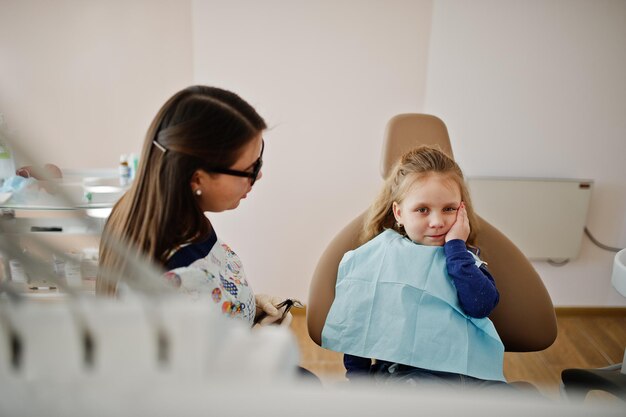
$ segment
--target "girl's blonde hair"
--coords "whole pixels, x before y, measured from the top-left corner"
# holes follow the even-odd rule
[[[464,179],[462,171],[456,162],[439,149],[431,146],[420,146],[404,154],[396,164],[387,178],[382,190],[368,211],[360,237],[360,243],[362,244],[372,239],[386,229],[393,229],[404,235],[404,229],[396,224],[392,208],[393,202],[401,203],[408,191],[414,183],[430,174],[435,173],[447,176],[459,186],[462,200],[465,204],[470,225],[470,234],[466,243],[471,246],[476,246],[477,221],[471,202],[469,192]]]

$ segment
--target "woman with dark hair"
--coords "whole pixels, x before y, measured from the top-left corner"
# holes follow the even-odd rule
[[[205,297],[218,305],[224,313],[253,323],[255,318],[264,315],[263,324],[281,319],[281,313],[274,307],[281,299],[264,295],[254,295],[247,281],[240,261],[236,254],[218,238],[205,212],[219,212],[236,208],[262,176],[263,132],[266,128],[265,122],[249,104],[232,92],[213,87],[191,86],[177,93],[164,104],[152,122],[144,142],[137,175],[130,188],[115,206],[105,226],[100,251],[100,272],[95,289],[99,295],[115,295],[119,288],[119,283],[129,276],[128,256],[135,256],[153,261],[165,271],[164,279],[181,291],[195,298]],[[120,240],[134,253],[122,255],[112,247]]]

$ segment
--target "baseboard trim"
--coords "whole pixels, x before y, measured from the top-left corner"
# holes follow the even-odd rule
[[[626,317],[626,307],[586,307],[555,307],[555,312],[557,316],[583,315],[590,316],[617,316]]]

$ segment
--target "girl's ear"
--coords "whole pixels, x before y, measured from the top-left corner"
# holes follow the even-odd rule
[[[394,201],[392,204],[392,209],[394,216],[395,220],[398,222],[400,222],[401,216],[401,210],[398,203]]]

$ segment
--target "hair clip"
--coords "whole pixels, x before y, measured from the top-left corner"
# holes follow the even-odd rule
[[[159,143],[155,140],[153,140],[152,143],[160,150],[165,154],[167,152],[167,148],[166,148]]]

